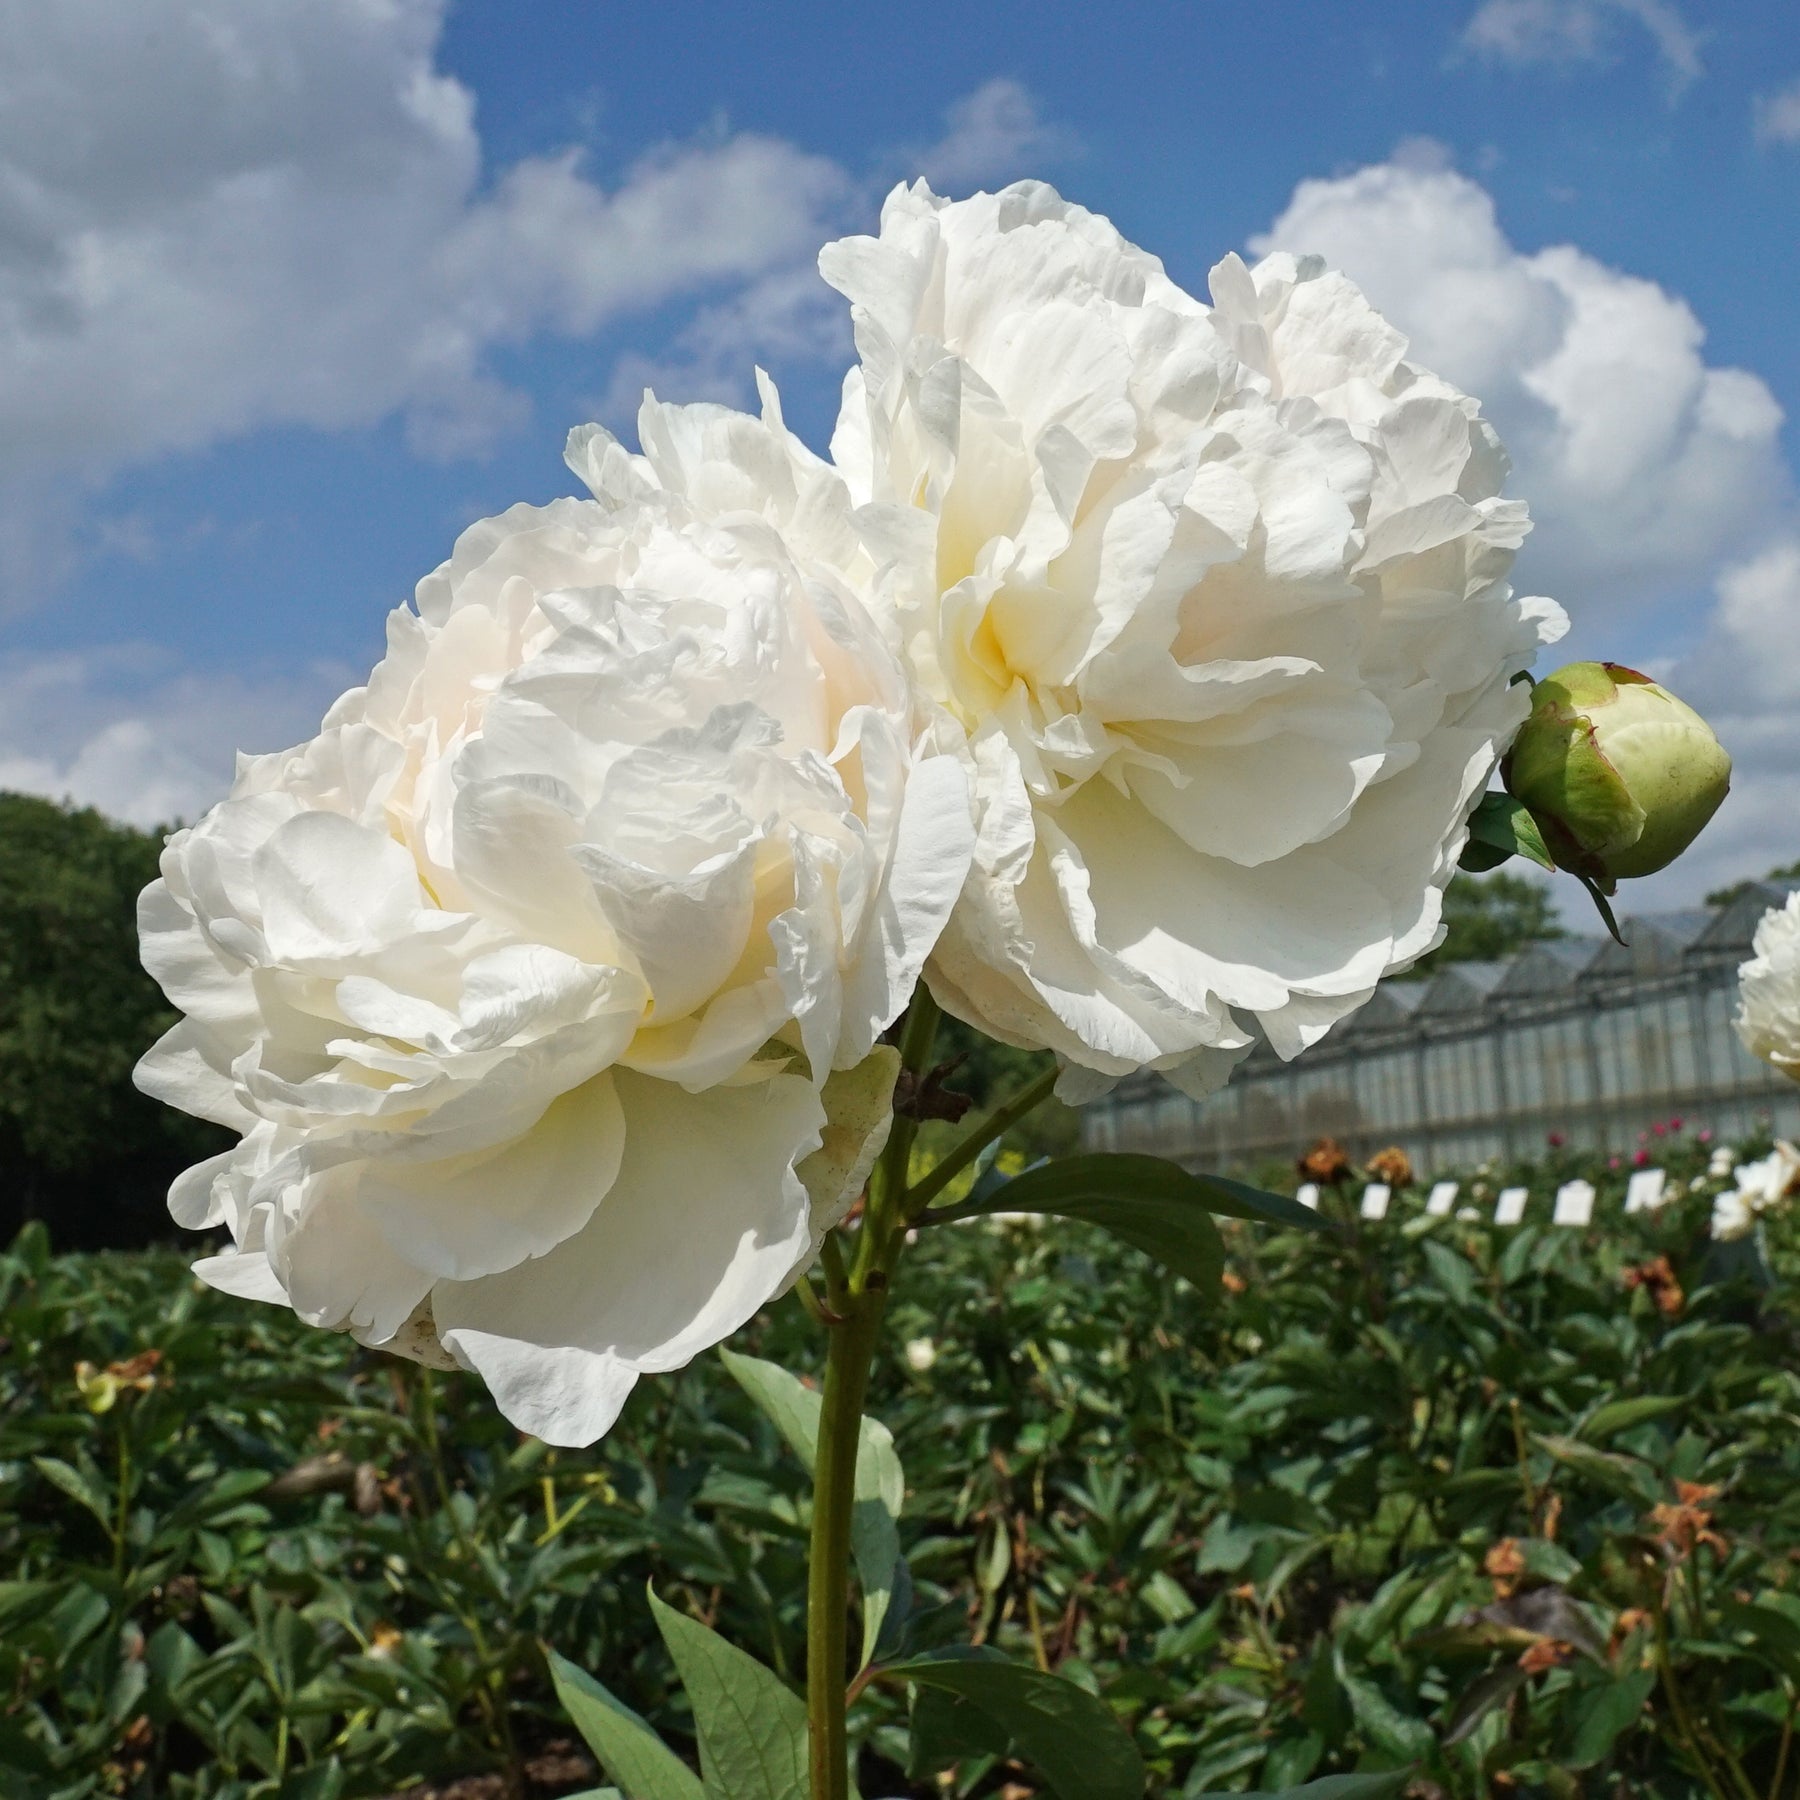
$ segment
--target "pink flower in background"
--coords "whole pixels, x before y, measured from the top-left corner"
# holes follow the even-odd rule
[[[1564,1133],[1553,1131],[1548,1134],[1547,1142],[1550,1148],[1557,1149],[1564,1147],[1566,1140]]]
[[[1641,1149],[1634,1153],[1633,1160],[1634,1166],[1642,1167],[1648,1165],[1650,1158],[1648,1151]]]

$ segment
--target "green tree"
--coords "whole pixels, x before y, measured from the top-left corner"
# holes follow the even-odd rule
[[[1443,943],[1416,966],[1426,972],[1443,963],[1500,960],[1529,942],[1561,938],[1567,935],[1557,921],[1550,889],[1526,877],[1503,871],[1483,875],[1457,874],[1447,888],[1443,910],[1448,932]]]
[[[221,1148],[228,1139],[138,1094],[131,1082],[132,1065],[176,1016],[138,961],[136,897],[156,873],[160,839],[99,815],[16,794],[0,794],[0,1222],[42,1215],[63,1242],[137,1241],[161,1226],[161,1191],[182,1165]]]
[[[1706,905],[1720,908],[1731,903],[1757,883],[1751,880],[1742,880],[1708,893],[1705,897]],[[1773,882],[1800,878],[1800,859],[1771,869],[1763,879]]]

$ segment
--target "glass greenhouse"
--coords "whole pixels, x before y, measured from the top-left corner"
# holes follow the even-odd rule
[[[1361,1010],[1297,1060],[1285,1064],[1264,1046],[1252,1053],[1224,1091],[1195,1103],[1150,1074],[1133,1077],[1083,1111],[1083,1139],[1087,1149],[1142,1150],[1213,1169],[1289,1159],[1320,1135],[1337,1138],[1358,1159],[1391,1142],[1404,1146],[1422,1172],[1540,1154],[1552,1133],[1571,1145],[1621,1152],[1637,1148],[1640,1134],[1675,1117],[1735,1142],[1760,1129],[1800,1138],[1800,1087],[1745,1051],[1732,1031],[1737,971],[1764,910],[1783,902],[1794,883],[1757,883],[1721,908],[1640,916],[1623,921],[1625,947],[1605,938],[1574,938],[1528,945],[1506,962],[1449,964],[1429,979],[1391,980]]]

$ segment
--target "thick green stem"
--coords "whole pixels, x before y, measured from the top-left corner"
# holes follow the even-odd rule
[[[807,1681],[811,1800],[848,1800],[847,1725],[848,1572],[860,1423],[873,1354],[885,1308],[885,1279],[860,1294],[847,1321],[831,1329],[817,1448],[809,1567]]]
[[[901,1209],[916,1123],[909,1115],[898,1114],[870,1185],[853,1265],[846,1273],[835,1239],[827,1239],[825,1262],[832,1315],[815,1462],[807,1609],[807,1690],[811,1800],[849,1800],[847,1718],[849,1571],[860,1425],[874,1351],[884,1316],[892,1264],[905,1237]],[[940,1013],[922,986],[909,1007],[900,1042],[902,1068],[916,1079],[928,1068]]]

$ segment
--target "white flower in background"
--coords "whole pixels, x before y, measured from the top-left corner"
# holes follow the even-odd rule
[[[230,799],[170,843],[140,912],[146,963],[186,1016],[142,1062],[145,1091],[244,1133],[239,1147],[182,1177],[170,1205],[184,1226],[228,1227],[237,1248],[198,1267],[224,1290],[290,1304],[305,1320],[414,1357],[475,1369],[515,1424],[557,1443],[590,1442],[610,1425],[640,1372],[677,1368],[739,1327],[802,1268],[859,1183],[886,1130],[894,1061],[874,1040],[901,1009],[966,873],[972,834],[964,773],[955,759],[917,754],[903,672],[854,600],[793,548],[846,511],[837,478],[788,438],[769,394],[766,418],[645,403],[640,459],[594,428],[572,437],[569,458],[596,498],[521,507],[471,528],[389,625],[388,651],[366,686],[342,697],[310,744],[243,763]]]
[[[1213,270],[1211,310],[1172,284],[1157,260],[1039,183],[950,204],[920,184],[889,196],[878,236],[828,246],[820,267],[852,301],[861,366],[850,373],[832,451],[855,496],[879,610],[924,691],[938,742],[962,747],[975,774],[980,826],[974,873],[926,976],[947,1009],[1015,1045],[1052,1047],[1070,1062],[1074,1097],[1147,1065],[1196,1093],[1218,1085],[1260,1031],[1292,1057],[1439,940],[1441,896],[1464,842],[1466,821],[1528,705],[1510,681],[1566,624],[1553,602],[1513,599],[1505,579],[1528,524],[1523,504],[1498,497],[1507,462],[1475,402],[1405,359],[1406,343],[1340,274],[1279,254],[1252,271],[1232,256]]]
[[[1770,909],[1759,923],[1753,941],[1754,955],[1739,968],[1740,1002],[1735,1021],[1737,1031],[1746,1048],[1792,1078],[1800,1081],[1800,890],[1796,890],[1783,907]]]
[[[904,1356],[909,1369],[916,1373],[923,1374],[929,1372],[934,1366],[938,1356],[937,1346],[931,1337],[919,1337],[907,1341],[904,1347]]]
[[[1735,1188],[1715,1196],[1712,1230],[1714,1238],[1735,1238],[1747,1234],[1757,1214],[1777,1206],[1800,1188],[1800,1149],[1784,1140],[1777,1140],[1768,1156],[1734,1169]]]
[[[1715,1195],[1709,1232],[1713,1239],[1721,1241],[1735,1241],[1748,1235],[1754,1226],[1755,1214],[1749,1197],[1740,1190],[1725,1190]]]
[[[1734,1178],[1738,1192],[1747,1197],[1759,1210],[1771,1206],[1787,1198],[1800,1184],[1800,1150],[1786,1140],[1776,1140],[1769,1156],[1736,1168]]]

